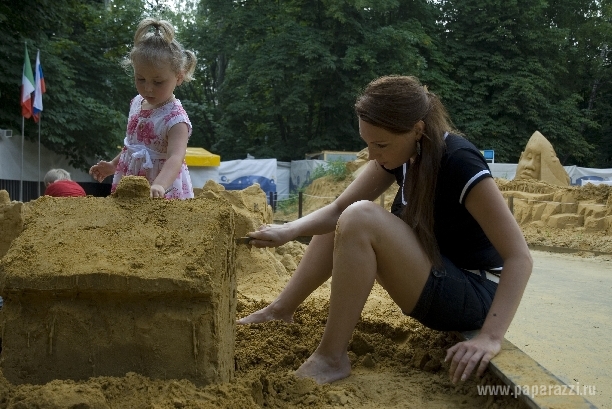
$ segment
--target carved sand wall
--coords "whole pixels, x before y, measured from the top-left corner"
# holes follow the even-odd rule
[[[56,379],[80,380],[102,375],[123,376],[129,372],[136,372],[155,379],[187,379],[199,385],[230,381],[234,372],[234,355],[236,288],[235,259],[235,212],[228,201],[220,197],[208,197],[183,201],[150,199],[148,184],[144,178],[125,177],[113,197],[56,198],[42,197],[29,205],[22,233],[13,242],[8,252],[0,261],[0,294],[4,300],[2,311],[2,353],[0,363],[4,376],[11,382],[40,384]]]
[[[612,235],[612,186],[588,184],[582,187],[570,186],[564,188],[543,182],[523,180],[508,181],[500,179],[496,179],[498,186],[507,200],[517,221],[522,225],[533,224],[537,226],[544,226],[562,229],[582,229],[588,232],[601,231]]]

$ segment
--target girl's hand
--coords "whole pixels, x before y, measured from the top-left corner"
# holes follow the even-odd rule
[[[501,351],[501,341],[492,339],[486,335],[479,334],[472,339],[459,343],[448,349],[445,362],[452,359],[449,371],[450,379],[455,385],[459,380],[464,381],[468,379],[474,370],[478,365],[476,376],[481,377],[486,369],[491,359]]]
[[[150,188],[150,197],[153,198],[164,198],[165,196],[165,191],[164,187],[158,184],[152,184]]]
[[[115,170],[115,165],[111,162],[104,161],[100,161],[95,165],[90,168],[89,173],[93,178],[99,182],[101,182],[107,177],[114,174]]]
[[[270,225],[266,224],[261,226],[257,229],[259,230],[246,234],[253,239],[249,243],[249,244],[259,248],[268,247],[277,247],[282,245],[293,239],[296,236],[290,231],[292,230],[283,225],[272,224]]]

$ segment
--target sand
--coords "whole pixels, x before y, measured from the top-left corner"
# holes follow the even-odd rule
[[[236,328],[234,378],[229,382],[199,387],[184,379],[154,379],[132,372],[117,377],[99,376],[80,381],[56,380],[40,385],[10,383],[0,373],[0,409],[103,408],[298,408],[307,407],[326,408],[339,407],[362,408],[517,408],[522,406],[517,399],[507,396],[478,396],[477,384],[499,384],[499,380],[487,373],[483,379],[473,379],[456,386],[449,381],[446,364],[442,361],[447,349],[457,341],[456,335],[429,330],[410,318],[403,315],[380,287],[376,285],[367,302],[349,348],[353,371],[350,377],[329,385],[316,385],[313,381],[293,377],[292,373],[316,348],[325,324],[329,294],[329,282],[310,296],[297,312],[294,323],[273,322]],[[275,249],[257,249],[241,246],[236,247],[237,316],[244,316],[270,302],[285,284],[302,256],[306,245],[294,241]],[[523,226],[528,241],[539,245],[572,247],[588,251],[612,251],[610,231],[587,231],[583,229],[557,229],[543,225]],[[259,223],[295,218],[295,212],[272,214],[265,206],[265,195],[258,187],[238,194],[224,192],[216,185],[205,186],[202,195],[226,195],[242,218],[236,218],[236,234],[241,235]],[[340,182],[324,178],[316,181],[308,191],[305,214],[333,199],[351,179]],[[578,197],[609,205],[609,192],[597,188],[593,194],[583,191]],[[62,239],[67,249],[80,245],[68,234]],[[388,207],[393,197],[391,190],[380,203]],[[72,253],[56,255],[66,263],[70,262]],[[133,216],[146,221],[147,212]],[[91,198],[85,198],[79,204],[85,207]],[[2,206],[18,206],[4,200]],[[32,215],[25,207],[26,218]],[[504,190],[506,183],[500,183],[500,189]],[[547,190],[538,186],[532,190]],[[122,257],[130,258],[128,251]]]

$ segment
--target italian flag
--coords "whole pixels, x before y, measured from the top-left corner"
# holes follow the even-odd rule
[[[32,98],[31,94],[35,91],[34,82],[34,78],[31,65],[27,48],[27,44],[25,47],[25,57],[24,61],[22,78],[21,97],[22,117],[29,118],[33,115]]]

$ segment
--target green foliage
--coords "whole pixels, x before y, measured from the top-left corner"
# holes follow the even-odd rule
[[[446,46],[454,70],[451,76],[458,88],[445,100],[456,124],[478,147],[495,150],[498,161],[516,162],[533,131],[539,130],[549,139],[562,159],[571,154],[579,161],[588,161],[594,149],[585,139],[582,130],[593,125],[580,109],[581,94],[567,85],[567,53],[563,51],[568,41],[565,30],[553,24],[547,15],[548,7],[546,1],[504,0],[469,0],[460,2],[446,2],[445,7]]]
[[[24,42],[28,43],[32,64],[39,48],[47,86],[41,125],[42,145],[67,156],[73,165],[86,169],[95,158],[113,158],[122,142],[129,103],[136,93],[130,74],[118,65],[131,46],[136,25],[144,15],[160,16],[174,22],[179,40],[199,57],[195,80],[175,90],[194,124],[190,146],[201,146],[221,155],[223,160],[243,158],[248,154],[261,158],[271,157],[286,161],[304,158],[304,154],[324,150],[359,150],[362,146],[353,109],[356,94],[372,79],[385,74],[415,74],[446,104],[457,127],[482,149],[495,149],[497,161],[516,162],[530,135],[538,129],[550,140],[563,163],[594,167],[612,167],[612,0],[446,0],[438,3],[425,0],[292,0],[280,1],[174,0],[33,0],[26,2],[0,0],[0,19],[4,34],[0,49],[0,127],[22,132],[19,99]],[[25,138],[38,139],[38,124],[25,120]]]
[[[298,210],[299,198],[299,193],[292,193],[285,199],[276,201],[276,212],[282,213],[286,214],[294,212]],[[304,188],[300,188],[297,192],[303,192]]]
[[[140,16],[139,8],[141,3],[132,1],[130,8],[104,10],[102,2],[94,1],[60,0],[56,1],[35,0],[31,2],[13,3],[9,9],[0,8],[8,24],[14,24],[9,28],[5,27],[6,33],[0,53],[7,69],[0,80],[0,122],[2,126],[12,128],[17,135],[21,133],[21,118],[19,102],[19,90],[23,60],[23,42],[27,43],[31,58],[35,59],[36,49],[40,49],[40,56],[45,78],[47,92],[43,95],[43,111],[41,117],[41,143],[48,148],[67,157],[73,166],[87,169],[95,157],[114,157],[125,133],[126,117],[129,100],[135,95],[131,80],[118,65],[118,59],[126,52],[130,39],[129,29]],[[38,138],[38,125],[31,118],[24,122],[24,137],[32,141]]]
[[[352,107],[357,91],[375,77],[391,72],[421,74],[426,67],[422,50],[435,54],[433,42],[422,27],[418,17],[427,15],[433,7],[422,1],[409,2],[378,1],[375,8],[365,8],[356,1],[292,2],[243,2],[201,1],[197,23],[192,29],[198,30],[209,68],[209,82],[217,90],[218,104],[213,107],[216,125],[208,130],[215,133],[213,150],[226,159],[243,158],[248,154],[258,157],[274,157],[280,160],[289,160],[302,157],[307,153],[324,149],[356,150],[361,144]],[[214,51],[208,44],[218,45]],[[199,27],[208,26],[204,31]]]
[[[311,180],[315,180],[319,178],[329,176],[334,181],[340,181],[345,180],[350,173],[346,166],[346,162],[341,160],[333,160],[335,161],[330,161],[323,165],[318,165],[313,171],[311,176]]]

